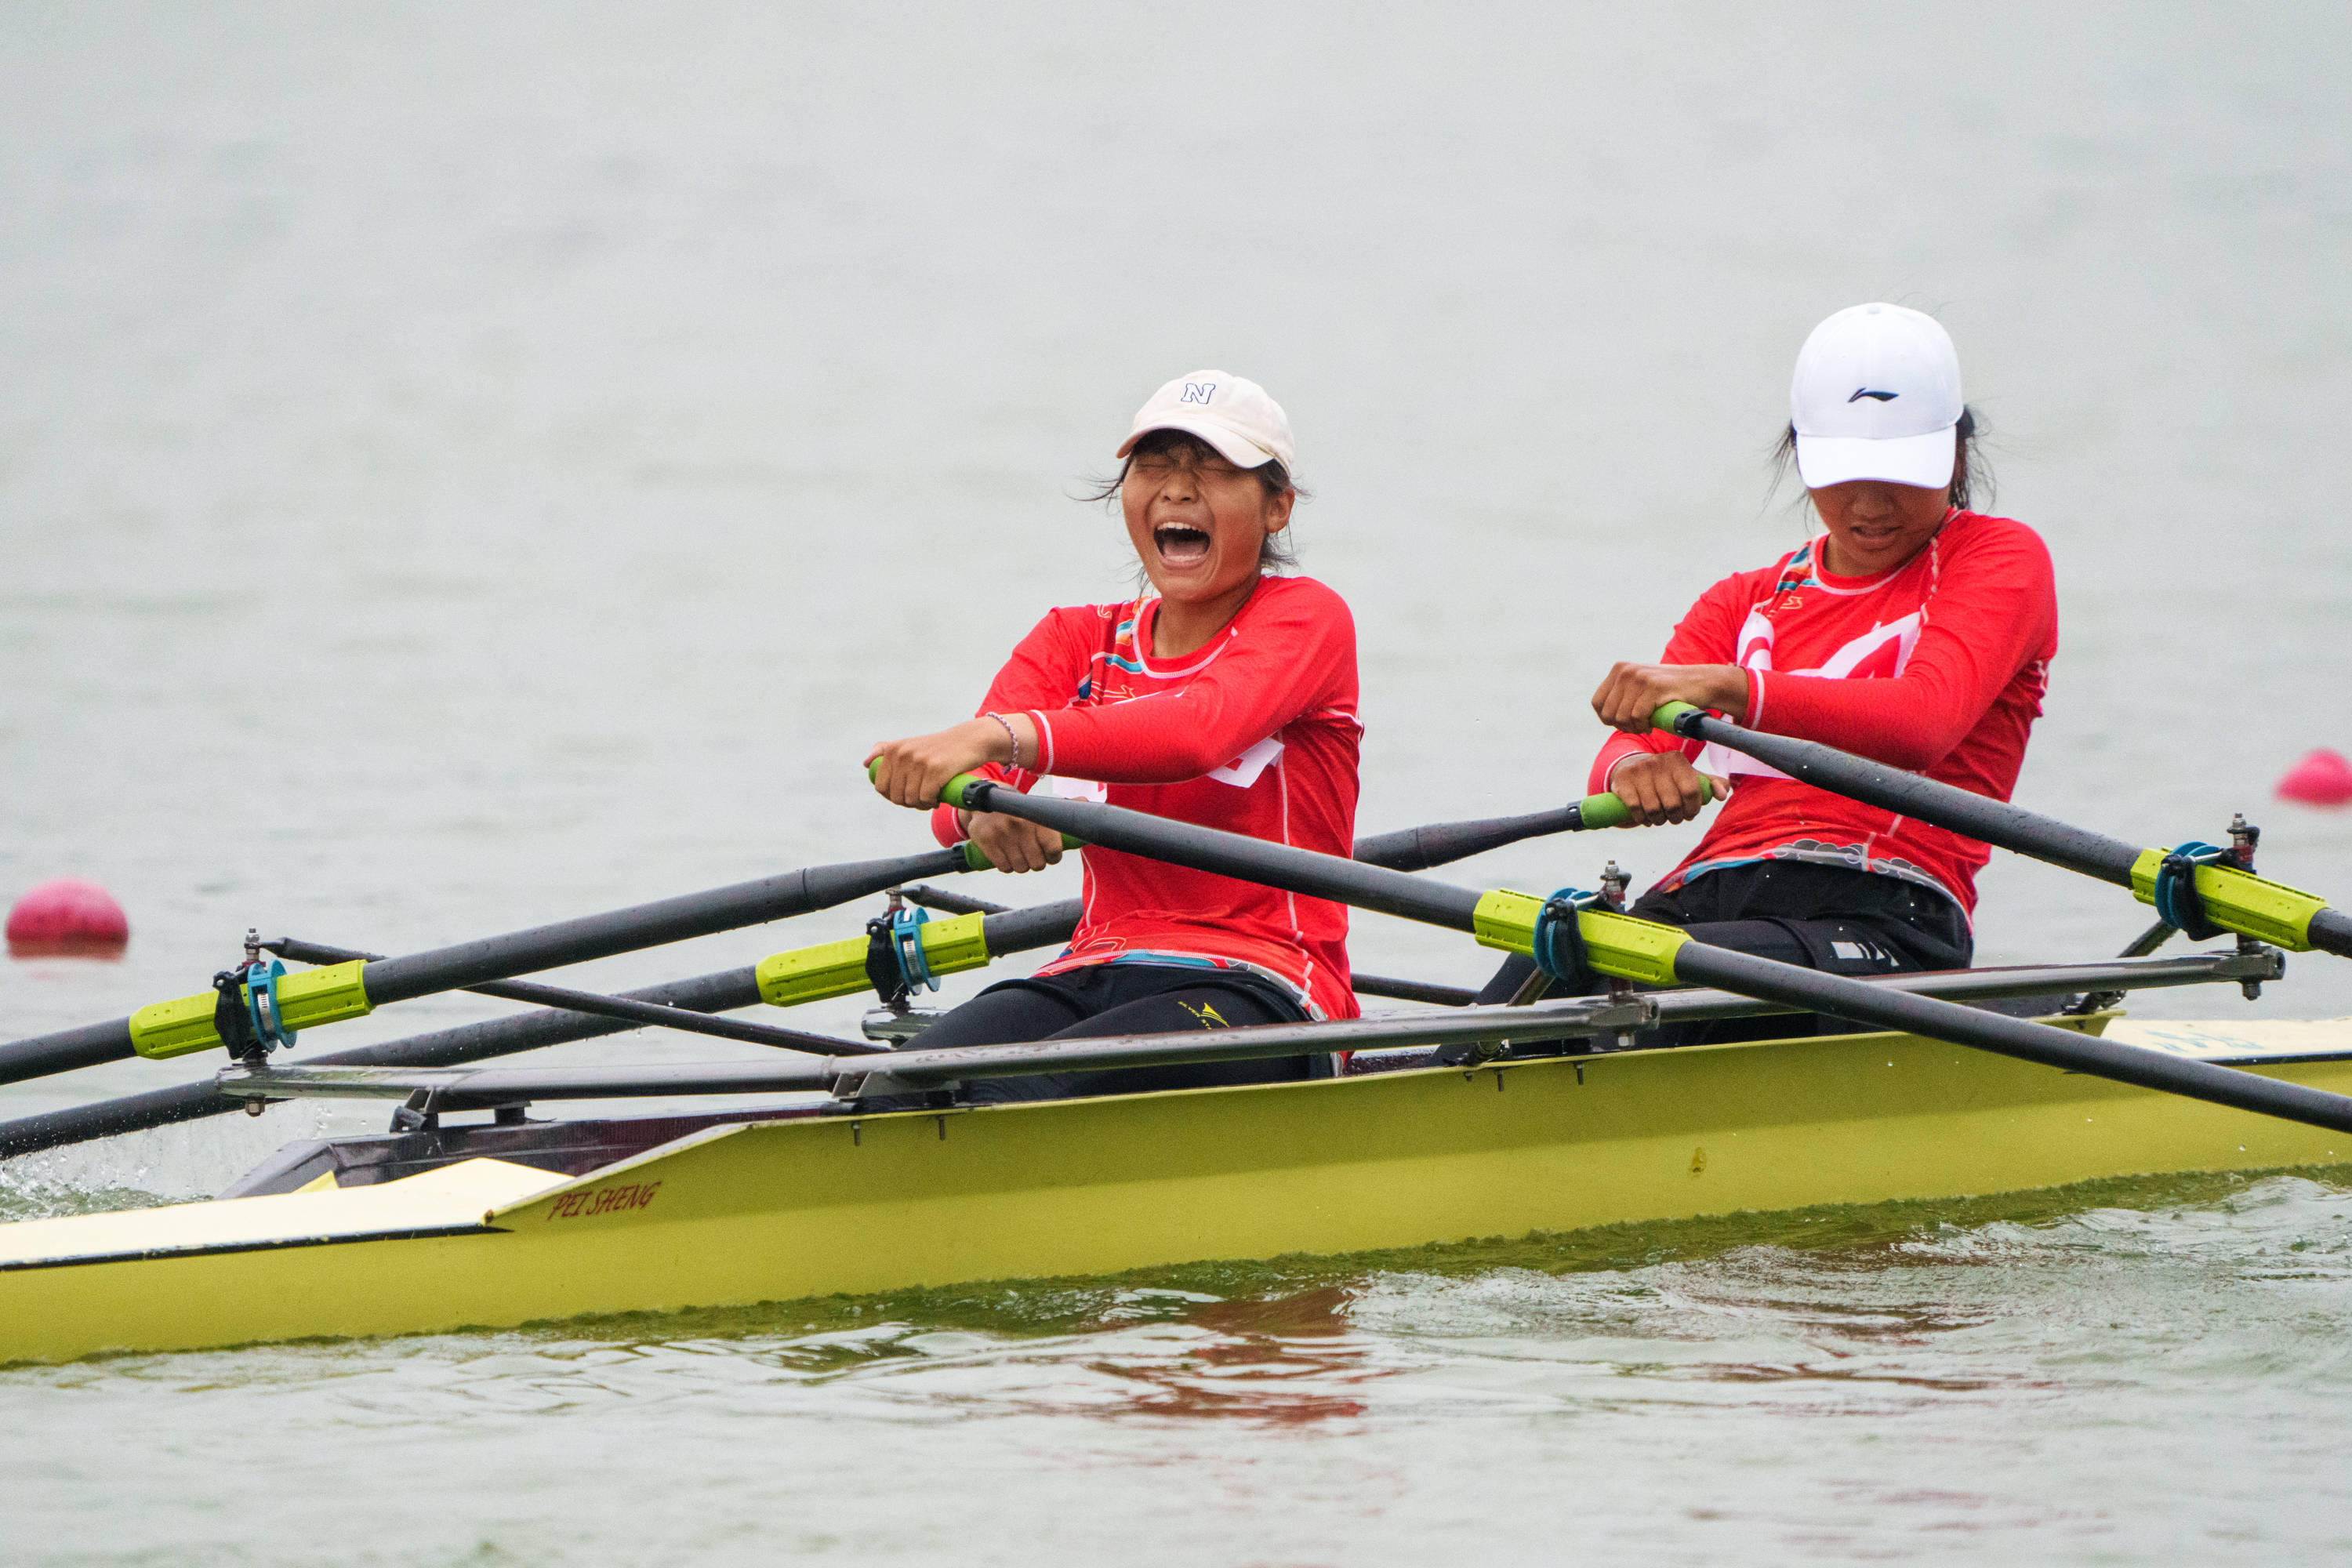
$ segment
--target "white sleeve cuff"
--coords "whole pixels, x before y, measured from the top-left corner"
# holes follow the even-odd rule
[[[1051,775],[1054,772],[1054,744],[1051,728],[1043,710],[1030,710],[1025,711],[1036,727],[1038,738],[1038,754],[1033,761],[1034,765],[1032,771],[1040,775]]]

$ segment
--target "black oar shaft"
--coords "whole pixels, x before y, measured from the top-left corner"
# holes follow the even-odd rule
[[[1356,972],[1351,976],[1352,990],[1359,995],[1417,1002],[1446,1006],[1466,1006],[1475,1003],[1477,992],[1474,989]]]
[[[857,1054],[887,1048],[807,1032],[716,1017],[676,1006],[529,982],[491,982],[463,988],[467,993],[625,1021],[633,1026],[655,1026],[820,1055]],[[375,961],[379,955],[291,938],[281,938],[263,944],[268,950],[302,963],[327,964],[354,960]]]
[[[1547,811],[1510,817],[1429,825],[1356,841],[1352,857],[1358,860],[1404,871],[1425,870],[1532,837],[1580,829],[1583,825],[1581,803]]]
[[[1720,744],[1765,763],[1803,783],[2126,888],[2143,847],[1937,781],[1801,739],[1751,731],[1704,713],[1685,716],[1675,725],[1678,733]]]
[[[2340,910],[2331,907],[2321,910],[2313,916],[2307,928],[2309,940],[2314,947],[2340,956],[2352,957],[2352,916]]]
[[[2127,1046],[2086,1035],[1806,970],[1694,941],[1678,949],[1675,966],[1679,978],[1891,1029],[1944,1039],[2055,1068],[2335,1130],[2352,1132],[2352,1099],[2220,1066]]]
[[[126,1058],[134,1055],[128,1018],[119,1018],[0,1046],[0,1083],[10,1083]]]
[[[1752,731],[1706,713],[1671,705],[1660,716],[1671,716],[1674,732],[1718,744],[1766,763],[1796,780],[2126,889],[2134,889],[2134,868],[2147,852],[2144,847],[1811,741]],[[2303,935],[2312,947],[2352,958],[2352,917],[2334,908],[2321,908],[2310,915]]]
[[[1004,813],[1078,837],[1091,846],[1130,853],[1202,871],[1275,885],[1295,892],[1465,931],[1472,930],[1477,894],[1391,869],[1097,803],[1022,793],[975,779],[962,800],[971,809]]]
[[[961,848],[892,858],[804,868],[791,873],[370,963],[363,973],[368,1001],[377,1005],[778,920],[870,895],[910,879],[962,871],[968,863]],[[129,1018],[0,1045],[0,1083],[15,1082],[134,1056]]]
[[[837,905],[920,877],[961,872],[966,864],[961,848],[920,855],[807,868],[766,879],[372,963],[365,973],[369,998],[378,1005],[522,973],[560,967],[765,922]]]

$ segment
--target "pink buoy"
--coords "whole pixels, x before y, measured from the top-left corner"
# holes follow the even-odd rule
[[[127,917],[113,896],[97,884],[76,879],[60,879],[38,885],[23,895],[9,910],[5,932],[12,958],[62,957],[121,958],[129,938]]]
[[[2352,802],[2352,763],[2335,751],[2321,748],[2308,753],[2277,783],[2275,793],[2281,798],[2315,805],[2337,807]]]

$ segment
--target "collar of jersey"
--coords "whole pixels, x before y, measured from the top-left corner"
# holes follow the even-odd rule
[[[1242,613],[1246,613],[1247,604],[1224,627],[1200,648],[1177,662],[1154,663],[1146,653],[1162,599],[1156,596],[1138,602],[1131,618],[1133,629],[1129,647],[1129,658],[1118,661],[1134,672],[1163,679],[1192,674],[1214,658],[1234,633]]]
[[[1897,566],[1870,577],[1838,577],[1814,560],[1815,548],[1826,535],[1811,538],[1789,558],[1780,573],[1779,593],[1804,587],[1817,587],[1832,595],[1859,597],[1879,590],[1919,563],[1936,550],[1946,531],[1960,514],[1958,507],[1949,507],[1937,531],[1916,554]]]

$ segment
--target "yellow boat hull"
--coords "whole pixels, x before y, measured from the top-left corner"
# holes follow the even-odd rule
[[[2019,1191],[2122,1175],[2284,1168],[2352,1161],[2352,1138],[1906,1036],[1853,1035],[1255,1087],[866,1118],[801,1119],[719,1126],[577,1180],[483,1159],[403,1182],[0,1226],[0,1363],[327,1336],[383,1335],[1008,1279],[1094,1275],[1184,1262],[1361,1251],[1656,1219]],[[2254,1070],[2352,1094],[2352,1059],[2274,1062]]]

